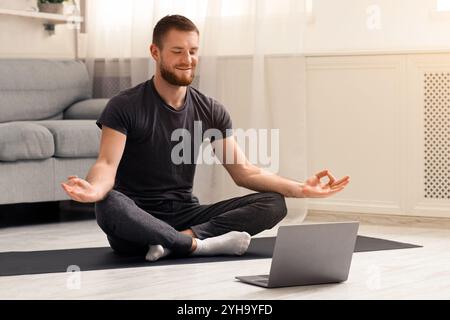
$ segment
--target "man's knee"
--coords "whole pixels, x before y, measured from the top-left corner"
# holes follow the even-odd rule
[[[269,193],[270,197],[269,201],[270,205],[270,209],[269,211],[275,223],[275,224],[279,222],[285,218],[287,214],[287,208],[285,198],[284,196],[278,193],[272,192],[273,193]]]
[[[102,200],[96,202],[94,206],[94,210],[96,218],[98,224],[103,230],[106,225],[106,222],[110,221],[115,218],[111,217],[114,216],[116,211],[122,206],[121,204],[122,200],[120,198],[120,193],[112,189]]]
[[[117,209],[121,208],[125,206],[133,205],[135,203],[129,197],[122,193],[118,191],[114,190],[110,190],[102,200],[96,202],[95,205],[95,209],[102,213],[106,211],[111,213],[111,209]]]

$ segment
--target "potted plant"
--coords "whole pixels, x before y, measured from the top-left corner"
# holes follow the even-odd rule
[[[38,7],[40,12],[50,13],[57,14],[63,14],[64,12],[64,2],[68,0],[38,0]]]

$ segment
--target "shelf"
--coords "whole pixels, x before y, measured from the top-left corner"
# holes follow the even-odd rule
[[[53,34],[54,32],[54,26],[58,24],[73,23],[71,24],[79,23],[83,23],[83,18],[79,16],[58,14],[46,13],[35,11],[16,10],[12,9],[6,9],[0,8],[0,15],[7,15],[24,17],[38,19],[45,21],[44,25],[46,30]]]

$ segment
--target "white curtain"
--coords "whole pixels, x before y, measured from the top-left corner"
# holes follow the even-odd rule
[[[271,169],[281,175],[299,181],[305,180],[308,175],[306,169],[305,74],[303,51],[306,18],[305,8],[307,0],[127,0],[88,0],[86,59],[92,78],[98,73],[119,80],[120,89],[136,85],[150,78],[154,71],[154,63],[149,54],[153,28],[159,19],[168,14],[181,14],[192,20],[200,30],[200,60],[195,85],[204,93],[215,98],[223,103],[232,116],[234,128],[251,129],[279,129],[279,149],[269,150],[272,161]],[[221,165],[197,165],[194,192],[203,203],[210,203],[252,192],[235,185]],[[289,219],[302,220],[306,214],[307,201],[303,199],[288,199]]]

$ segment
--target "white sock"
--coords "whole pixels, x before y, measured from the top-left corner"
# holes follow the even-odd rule
[[[148,261],[157,261],[157,260],[166,256],[171,252],[170,250],[165,248],[160,245],[152,245],[150,246],[145,258]]]
[[[243,255],[247,250],[250,243],[251,237],[247,232],[234,231],[215,237],[209,238],[202,240],[196,238],[197,248],[191,254],[195,256],[214,255]]]

